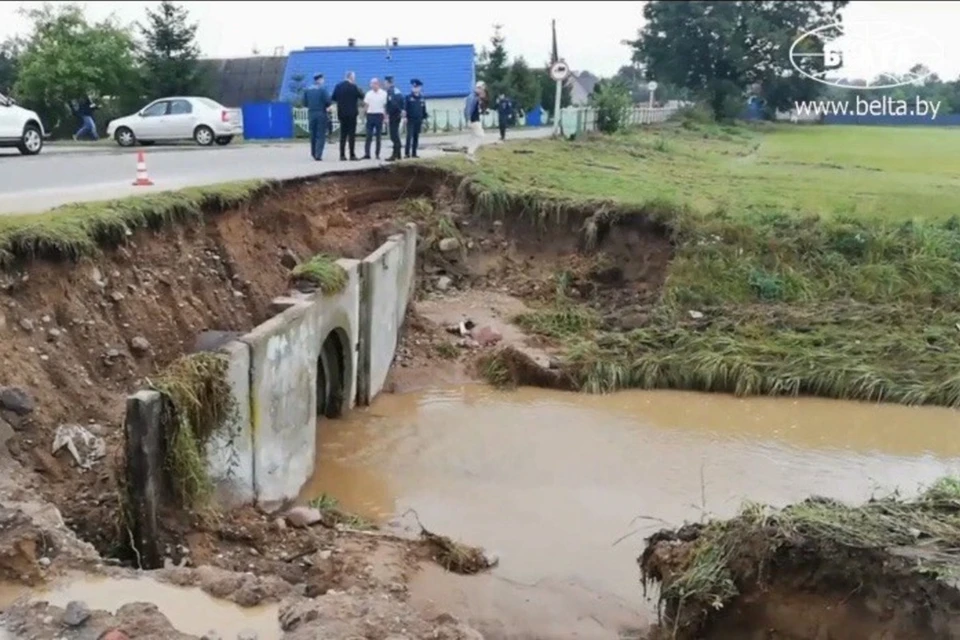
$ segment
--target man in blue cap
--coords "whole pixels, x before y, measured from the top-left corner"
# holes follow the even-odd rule
[[[405,158],[417,158],[419,135],[424,121],[427,117],[427,108],[425,100],[422,94],[422,82],[418,79],[411,79],[411,93],[406,96],[404,110],[406,114],[407,122],[405,146]]]
[[[331,99],[324,85],[324,77],[322,73],[317,73],[314,77],[314,85],[304,92],[304,100],[308,113],[311,154],[315,161],[321,161],[326,141],[327,125],[327,112],[331,105]]]
[[[390,162],[401,159],[401,143],[399,130],[403,119],[405,102],[403,95],[395,85],[393,76],[388,74],[385,78],[387,97],[387,103],[386,108],[388,119],[389,133],[393,148],[392,155],[386,160]]]

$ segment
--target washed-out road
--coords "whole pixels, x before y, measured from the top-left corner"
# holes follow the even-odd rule
[[[187,187],[250,179],[285,179],[374,167],[384,163],[376,161],[338,162],[338,143],[327,143],[324,162],[314,162],[305,143],[238,144],[225,147],[157,146],[143,148],[149,177],[155,184],[151,187],[134,187],[138,149],[122,149],[109,145],[65,146],[48,145],[39,156],[24,157],[8,150],[0,150],[0,214],[37,213],[66,203],[105,200]],[[421,158],[443,155],[442,147],[462,145],[463,136],[434,136],[421,138]],[[510,130],[508,139],[549,137],[550,129]],[[495,131],[488,131],[484,142],[488,144],[499,140]],[[388,156],[392,146],[384,139],[381,156]],[[358,152],[362,153],[363,139],[358,139]]]

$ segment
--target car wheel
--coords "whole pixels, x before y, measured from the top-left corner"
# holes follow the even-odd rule
[[[201,146],[211,146],[214,142],[214,133],[211,128],[204,125],[200,125],[195,129],[193,137],[197,144]]]
[[[220,146],[225,146],[229,144],[232,140],[234,136],[220,136],[216,138],[216,144]]]
[[[43,137],[39,127],[33,124],[27,124],[24,128],[18,148],[22,155],[35,155],[39,154],[43,147]]]
[[[131,147],[135,145],[137,141],[135,135],[132,130],[127,127],[120,127],[115,133],[115,139],[118,145],[122,147]]]

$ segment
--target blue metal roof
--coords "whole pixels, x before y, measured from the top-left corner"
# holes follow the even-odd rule
[[[323,73],[331,90],[334,84],[342,80],[348,71],[355,71],[358,85],[365,90],[371,78],[376,77],[382,79],[386,75],[393,75],[399,88],[406,94],[409,90],[411,79],[418,78],[424,83],[423,90],[426,97],[445,98],[466,96],[471,90],[474,82],[474,45],[403,45],[389,48],[390,56],[388,60],[386,46],[309,47],[289,54],[279,93],[279,100],[289,100],[295,92],[293,78],[300,74],[308,87],[315,73]]]

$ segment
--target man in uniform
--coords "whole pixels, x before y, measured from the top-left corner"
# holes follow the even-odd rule
[[[394,78],[391,74],[384,77],[387,95],[387,103],[386,108],[388,119],[389,133],[393,148],[392,155],[386,160],[390,162],[401,159],[401,142],[399,130],[403,119],[405,102],[403,95],[395,85]]]
[[[423,122],[427,117],[427,108],[425,100],[422,94],[422,82],[418,79],[411,79],[411,93],[406,97],[404,109],[407,121],[405,148],[405,158],[417,158],[419,138]]]
[[[324,77],[322,73],[317,73],[314,77],[314,85],[304,92],[304,100],[308,113],[311,153],[314,160],[318,161],[322,160],[326,139],[328,111],[331,105],[331,99],[324,85]]]
[[[340,126],[339,148],[341,161],[347,160],[346,153],[347,142],[349,144],[350,160],[358,160],[355,151],[356,132],[357,120],[359,112],[359,102],[364,99],[364,93],[356,86],[355,72],[351,71],[346,74],[345,79],[336,85],[331,99],[337,104],[337,114]]]
[[[501,141],[505,140],[505,135],[507,127],[513,115],[514,108],[512,102],[504,93],[500,93],[496,105],[498,116],[498,122]]]

